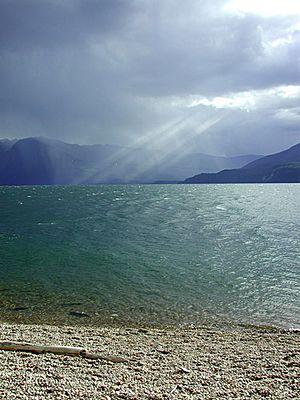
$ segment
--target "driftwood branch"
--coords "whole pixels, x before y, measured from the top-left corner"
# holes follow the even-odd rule
[[[0,342],[0,350],[17,351],[29,352],[37,354],[50,353],[68,355],[80,356],[85,352],[84,348],[77,347],[61,346],[52,346],[38,345],[26,343],[8,342]]]
[[[10,342],[0,342],[0,350],[11,351],[15,351],[28,352],[37,354],[41,354],[48,353],[65,355],[76,356],[80,356],[84,358],[91,359],[95,360],[100,359],[112,362],[126,362],[127,360],[121,357],[108,355],[104,355],[97,353],[89,353],[86,349],[79,347],[63,346],[53,345],[49,346],[45,345],[39,345],[26,343]]]

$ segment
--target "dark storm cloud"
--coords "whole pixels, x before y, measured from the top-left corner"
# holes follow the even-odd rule
[[[181,144],[181,138],[196,139],[202,151],[208,148],[218,153],[247,152],[268,152],[268,148],[282,147],[300,140],[297,129],[299,116],[298,112],[300,93],[286,98],[271,90],[281,85],[300,85],[300,51],[299,16],[279,16],[267,18],[253,14],[238,15],[223,11],[225,0],[207,1],[139,0],[1,0],[0,6],[0,136],[18,137],[41,134],[75,142],[102,142],[130,144],[144,136],[144,144],[166,133],[165,126],[174,127],[179,119],[185,121],[173,132]],[[229,97],[248,91],[254,99],[257,93],[269,89],[270,93],[259,95],[255,105],[249,111],[238,105],[235,110],[215,106],[215,97]],[[189,109],[191,98],[207,98],[207,104]],[[209,124],[213,115],[220,122]],[[172,129],[168,127],[168,137],[172,135]],[[210,126],[206,132],[200,127]]]
[[[0,44],[2,49],[6,49],[12,51],[18,51],[49,47],[60,47],[66,45],[73,45],[77,46],[83,43],[92,36],[115,34],[119,33],[133,10],[133,4],[131,1],[111,0],[20,0],[1,0],[0,5],[1,24],[0,25]]]
[[[123,70],[118,65],[119,61],[111,53],[109,41],[122,35],[131,14],[134,10],[134,3],[117,0],[45,1],[24,0],[20,2],[12,0],[0,2],[0,47],[1,51],[0,78],[1,82],[0,109],[2,124],[2,131],[14,131],[14,124],[23,125],[23,132],[37,134],[41,132],[48,135],[74,136],[74,141],[83,134],[87,136],[111,130],[116,123],[126,123],[127,117],[123,115],[127,107],[121,83],[125,81]],[[111,127],[112,113],[116,119]],[[118,110],[118,103],[123,103],[122,108]],[[76,126],[78,131],[76,136]]]

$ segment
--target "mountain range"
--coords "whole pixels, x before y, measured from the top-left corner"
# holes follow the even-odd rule
[[[193,152],[181,149],[180,155],[171,151],[157,152],[141,148],[132,148],[110,145],[85,145],[71,144],[42,137],[33,137],[17,140],[10,140],[6,139],[0,140],[0,185],[77,184],[124,183],[180,182],[186,178],[200,172],[213,173],[225,169],[239,168],[261,157],[257,155],[246,155],[234,157],[222,157]]]
[[[216,173],[202,173],[187,179],[182,183],[290,183],[300,183],[300,143],[284,151],[263,157],[247,164],[241,168],[235,169],[226,169]]]

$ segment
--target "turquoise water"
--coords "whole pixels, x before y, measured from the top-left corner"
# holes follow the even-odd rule
[[[218,324],[235,322],[273,325],[300,329],[300,184],[269,185],[156,185],[45,187],[0,187],[0,317],[2,321],[72,324],[132,323],[185,325]]]

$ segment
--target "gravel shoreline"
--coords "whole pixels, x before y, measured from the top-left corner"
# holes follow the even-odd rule
[[[0,399],[148,399],[282,399],[298,399],[300,391],[300,333],[253,327],[236,327],[225,330],[214,328],[162,329],[147,329],[127,327],[64,327],[41,325],[21,325],[1,323],[0,328],[0,341],[19,341],[37,344],[74,346],[83,347],[90,351],[126,358],[126,362],[118,363],[101,360],[91,360],[77,357],[49,354],[35,354],[6,351],[0,351]]]

